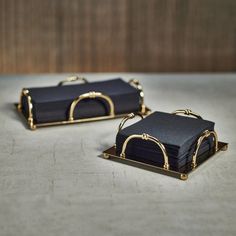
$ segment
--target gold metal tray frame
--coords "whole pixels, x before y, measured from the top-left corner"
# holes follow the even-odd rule
[[[169,165],[169,159],[164,145],[156,138],[148,134],[142,133],[144,134],[135,134],[131,135],[124,141],[120,155],[118,156],[116,152],[116,145],[115,145],[108,149],[103,152],[103,156],[105,159],[109,159],[143,169],[158,173],[177,178],[183,180],[187,180],[189,174],[196,170],[197,168],[216,154],[221,151],[226,151],[228,147],[228,143],[220,142],[219,143],[217,133],[214,131],[205,130],[202,134],[198,139],[196,143],[195,151],[194,151],[191,163],[189,163],[182,168],[181,167],[181,171],[177,171]],[[144,141],[149,141],[153,142],[161,149],[163,156],[164,162],[164,166],[158,166],[149,164],[131,159],[126,157],[126,149],[131,139],[141,139]],[[198,154],[199,149],[204,139],[208,138],[208,137],[212,136],[214,140],[214,147],[208,152],[199,156]],[[188,109],[182,110],[183,109],[174,111],[172,114],[179,114],[190,115],[195,117],[202,120],[201,116],[195,113]],[[118,132],[122,129],[127,120],[132,119],[136,116],[132,113],[125,117],[124,117],[119,126]],[[140,116],[141,120],[144,117]]]
[[[22,98],[24,95],[27,99],[28,107],[28,116],[27,121],[28,125],[31,130],[35,130],[36,128],[66,124],[82,123],[85,122],[105,120],[124,117],[128,114],[115,114],[114,110],[114,106],[113,102],[111,98],[105,94],[100,93],[102,92],[91,91],[87,93],[83,94],[78,97],[72,102],[70,106],[68,120],[62,121],[53,122],[45,123],[38,123],[40,124],[35,123],[32,110],[33,109],[33,105],[29,90],[23,89],[20,96],[20,102],[16,106],[18,111],[22,114]],[[78,119],[74,119],[74,111],[77,106],[79,102],[85,99],[97,99],[97,98],[101,99],[107,102],[109,106],[109,113],[105,116],[94,117],[88,118]],[[138,80],[133,79],[128,82],[139,91],[140,97],[140,110],[138,114],[143,115],[147,115],[152,111],[147,107],[145,106],[144,101],[144,93],[141,85]],[[58,83],[58,86],[63,86],[65,83],[70,82],[81,81],[85,83],[89,83],[85,78],[76,76],[72,76]]]

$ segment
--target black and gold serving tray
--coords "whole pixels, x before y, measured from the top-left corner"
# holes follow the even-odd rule
[[[154,172],[176,178],[182,180],[187,180],[189,174],[196,170],[207,161],[213,158],[217,154],[222,151],[226,151],[228,148],[228,143],[218,141],[218,137],[216,132],[214,131],[205,130],[202,134],[198,139],[196,143],[195,150],[192,157],[192,161],[188,163],[184,166],[179,169],[173,168],[170,164],[169,166],[169,161],[165,146],[156,138],[145,133],[141,134],[135,134],[131,135],[127,138],[123,144],[122,148],[122,152],[118,156],[116,150],[116,145],[109,148],[103,152],[103,158],[129,165],[135,167]],[[163,166],[152,165],[141,161],[133,160],[132,156],[128,157],[126,155],[126,149],[129,141],[133,139],[140,139],[144,141],[150,141],[155,143],[159,147],[162,152],[163,156],[164,164]],[[214,141],[214,145],[211,150],[198,156],[198,152],[203,141],[212,135]],[[178,110],[172,113],[176,114],[180,114],[191,115],[197,118],[202,118],[197,114],[188,109],[185,110]],[[121,121],[120,126],[119,124],[118,133],[122,128],[126,121],[135,117],[135,115],[131,113]]]
[[[28,127],[32,130],[42,127],[54,126],[59,125],[63,125],[79,123],[95,121],[107,120],[112,119],[125,117],[128,113],[120,114],[116,114],[114,104],[112,100],[109,96],[98,91],[90,91],[80,95],[73,100],[70,105],[67,119],[62,121],[55,121],[51,122],[37,123],[33,114],[33,104],[32,99],[30,95],[30,91],[27,89],[23,89],[20,96],[20,102],[15,104],[18,111],[22,116],[24,120],[26,120]],[[98,99],[103,100],[107,103],[109,107],[109,111],[106,115],[86,118],[76,119],[74,116],[75,109],[78,104],[85,99]],[[140,98],[140,111],[135,112],[144,116],[148,115],[151,111],[144,103],[144,93],[142,87],[139,82],[139,81],[135,79],[131,79],[128,83],[133,87],[138,90]],[[88,81],[82,77],[72,76],[58,83],[58,86],[62,86],[66,83],[71,82],[80,81],[84,83],[88,83]],[[28,109],[27,111],[28,117],[24,116],[22,110],[22,98],[25,97],[28,105]]]

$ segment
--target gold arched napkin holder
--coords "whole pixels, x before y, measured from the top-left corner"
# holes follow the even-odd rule
[[[218,141],[218,137],[216,132],[214,131],[205,130],[198,138],[196,144],[191,163],[188,163],[185,168],[179,171],[174,170],[169,163],[168,155],[164,144],[160,142],[157,138],[145,133],[141,134],[133,134],[126,138],[122,146],[122,149],[120,155],[117,154],[116,149],[116,145],[115,145],[108,149],[103,152],[103,156],[105,159],[109,159],[143,169],[158,173],[177,178],[183,180],[187,180],[189,174],[196,170],[197,168],[216,154],[221,151],[226,151],[228,147],[228,144],[223,142]],[[158,166],[149,164],[139,161],[134,160],[130,158],[126,154],[126,149],[131,139],[141,139],[144,141],[150,141],[155,143],[159,147],[162,152],[164,161],[164,166]],[[203,156],[199,156],[198,153],[200,147],[204,139],[208,138],[208,137],[212,136],[214,140],[214,146],[208,153]],[[200,115],[188,109],[182,109],[174,112],[171,114],[181,114],[194,116],[195,118],[202,119]],[[123,118],[123,119],[120,123],[118,130],[118,133],[122,129],[124,125],[129,119],[132,119],[137,116],[132,113]],[[198,161],[198,158],[202,160]]]
[[[112,100],[109,96],[98,91],[92,91],[83,94],[77,97],[70,105],[68,119],[64,121],[59,121],[43,123],[36,123],[33,113],[33,106],[32,99],[30,95],[30,91],[27,89],[23,89],[20,96],[20,100],[18,104],[15,104],[17,108],[20,113],[22,112],[22,99],[24,96],[27,98],[28,108],[27,115],[28,113],[27,121],[28,125],[31,130],[35,130],[36,128],[43,127],[58,125],[66,124],[79,123],[94,121],[105,120],[109,119],[120,118],[125,116],[128,114],[115,114],[115,108]],[[109,111],[107,115],[103,116],[94,117],[77,119],[74,118],[74,111],[77,106],[79,107],[79,102],[85,99],[99,99],[105,101],[109,107]],[[139,92],[140,96],[140,108],[139,115],[144,116],[150,113],[150,109],[144,105],[144,95],[142,87],[138,80],[133,79],[129,81],[129,84],[136,88]],[[86,78],[82,77],[75,76],[71,76],[59,82],[57,86],[66,86],[65,83],[78,82],[89,83]]]

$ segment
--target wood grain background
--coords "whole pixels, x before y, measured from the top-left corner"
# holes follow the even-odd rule
[[[68,1],[60,0],[0,0],[0,73],[7,73],[70,72],[118,72],[122,71],[139,72],[200,72],[235,71],[236,67],[236,0],[127,0],[72,0]]]

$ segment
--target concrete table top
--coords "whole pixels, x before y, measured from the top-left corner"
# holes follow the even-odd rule
[[[46,236],[79,235],[86,236],[99,235],[103,236],[172,235],[178,236],[189,235],[193,236],[206,235],[236,235],[236,84],[236,74],[129,74],[82,74],[91,81],[112,78],[121,76],[125,79],[135,78],[139,79],[143,86],[145,94],[145,103],[154,110],[171,112],[179,108],[190,108],[200,114],[206,119],[215,121],[220,141],[230,142],[228,152],[222,152],[191,175],[187,181],[183,181],[103,159],[97,156],[105,149],[113,145],[116,132],[120,119],[90,123],[44,128],[33,131],[27,130],[20,117],[14,108],[13,103],[18,102],[21,89],[27,87],[53,85],[67,76],[66,74],[54,75],[0,76],[0,236],[7,236],[13,235],[22,236]]]

